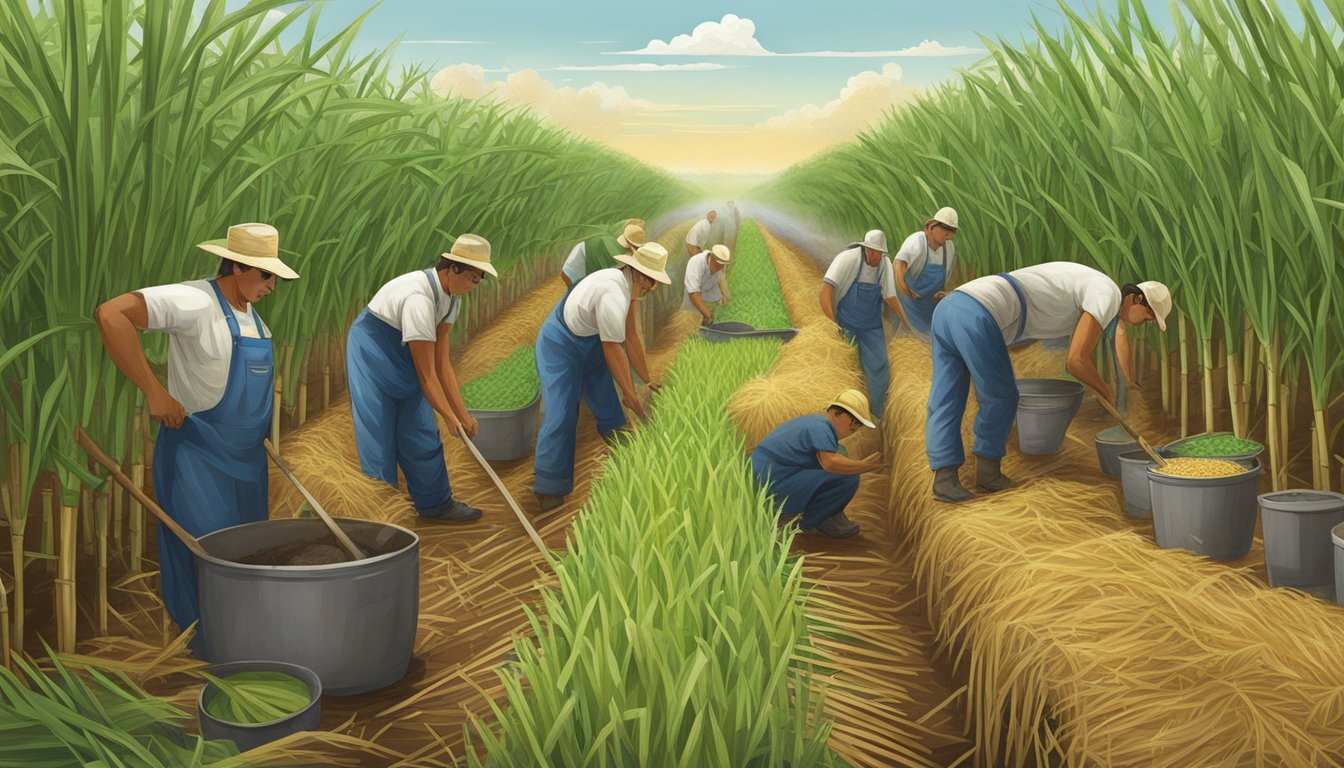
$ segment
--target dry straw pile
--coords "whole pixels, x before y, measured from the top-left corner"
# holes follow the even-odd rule
[[[1021,457],[1010,447],[1005,471],[1024,482],[1020,488],[955,507],[933,502],[922,440],[900,438],[922,433],[930,381],[929,349],[913,340],[897,339],[889,346],[895,370],[886,445],[892,459],[890,512],[918,551],[917,573],[941,639],[968,678],[979,765],[1035,765],[1053,761],[1077,766],[1344,765],[1344,661],[1337,650],[1344,619],[1336,608],[1300,593],[1265,588],[1247,572],[1176,550],[1162,550],[1117,512],[1115,485],[1101,481],[1087,447],[1070,445],[1056,457]],[[1015,354],[1018,376],[1057,375],[1059,359],[1036,347]]]

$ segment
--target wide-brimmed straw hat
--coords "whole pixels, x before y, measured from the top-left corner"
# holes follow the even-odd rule
[[[875,424],[870,410],[869,401],[866,395],[856,389],[845,389],[826,408],[839,407],[850,414],[866,427],[875,428]]]
[[[441,254],[443,258],[479,269],[492,276],[498,277],[497,270],[491,265],[491,245],[484,237],[472,234],[463,234],[458,236],[449,252]]]
[[[260,223],[247,223],[229,226],[226,239],[208,241],[198,244],[198,247],[218,257],[274,274],[283,279],[297,279],[300,275],[278,258],[278,232],[273,226]]]
[[[665,270],[668,253],[662,245],[656,242],[649,242],[641,246],[632,254],[621,253],[615,256],[616,261],[630,266],[653,279],[664,284],[670,284],[671,280]]]
[[[1147,303],[1153,313],[1159,327],[1162,331],[1166,330],[1166,319],[1173,307],[1172,297],[1169,289],[1165,284],[1155,281],[1145,281],[1136,286],[1142,292]]]
[[[952,207],[943,207],[937,211],[934,216],[925,223],[938,223],[954,230],[958,229],[958,214]]]
[[[709,249],[714,258],[721,263],[726,264],[732,262],[732,257],[730,249],[726,245],[720,244],[716,244]]]
[[[644,222],[641,220],[632,220],[625,225],[623,233],[617,237],[617,241],[624,247],[629,248],[637,248],[644,245],[647,241],[647,234]]]
[[[863,247],[871,248],[884,253],[888,252],[886,237],[884,232],[878,228],[867,232],[862,243]]]

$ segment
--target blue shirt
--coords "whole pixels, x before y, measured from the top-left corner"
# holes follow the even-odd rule
[[[816,452],[839,452],[838,435],[826,414],[808,414],[786,421],[777,427],[758,444],[753,454],[762,456],[778,467],[805,469],[821,469]]]

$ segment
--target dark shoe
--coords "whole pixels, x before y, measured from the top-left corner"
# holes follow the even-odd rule
[[[455,499],[451,499],[438,507],[424,512],[418,513],[421,518],[449,522],[467,522],[479,519],[482,515],[482,511]]]
[[[1016,483],[1001,473],[1001,461],[976,455],[976,488],[986,492],[995,492],[1015,487]]]
[[[959,480],[958,473],[959,467],[945,467],[935,471],[935,476],[933,486],[933,496],[936,500],[949,503],[958,503],[971,500],[976,497],[964,487]]]
[[[564,504],[565,500],[565,496],[545,495],[546,494],[535,493],[539,508],[539,514],[545,514],[558,508]]]
[[[601,437],[608,446],[613,448],[621,445],[629,441],[633,436],[633,430],[626,427],[621,427],[602,434]]]
[[[818,525],[814,530],[832,538],[849,538],[858,534],[861,530],[859,525],[848,518],[842,511],[828,518]]]

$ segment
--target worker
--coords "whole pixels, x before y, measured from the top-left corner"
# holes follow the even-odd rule
[[[819,297],[823,313],[840,328],[848,340],[858,348],[859,359],[866,378],[868,395],[875,414],[882,414],[885,405],[890,375],[882,308],[884,304],[899,313],[901,308],[896,292],[891,263],[883,256],[887,251],[885,233],[875,229],[867,232],[862,243],[852,243],[834,258],[825,274]]]
[[[834,538],[847,538],[858,534],[861,528],[843,513],[859,487],[859,474],[877,470],[881,465],[880,454],[875,453],[860,461],[844,456],[838,442],[855,433],[860,426],[875,427],[866,397],[858,390],[848,389],[840,393],[823,412],[800,416],[780,424],[757,445],[750,457],[753,475],[758,483],[774,496],[782,518],[799,514],[799,528],[804,531],[815,530]]]
[[[958,469],[964,462],[961,428],[970,382],[974,382],[979,409],[974,424],[977,488],[988,493],[1012,487],[1014,482],[1002,474],[1000,464],[1017,410],[1018,390],[1007,347],[1030,340],[1070,337],[1066,371],[1113,404],[1116,397],[1097,371],[1092,355],[1103,336],[1122,373],[1119,386],[1133,380],[1125,325],[1136,326],[1153,320],[1163,331],[1172,306],[1171,292],[1162,283],[1150,281],[1118,287],[1109,277],[1093,268],[1070,262],[1051,262],[973,280],[950,292],[935,308],[932,321],[933,374],[926,421],[926,452],[934,477],[933,496],[940,501],[959,502],[974,498],[958,479]]]
[[[685,277],[685,288],[690,303],[701,316],[703,325],[713,324],[713,310],[709,305],[723,306],[728,304],[730,295],[727,284],[725,267],[731,262],[731,251],[726,245],[716,244],[709,249],[691,257],[687,263]]]
[[[958,216],[955,210],[944,206],[925,222],[922,230],[908,236],[894,257],[893,265],[896,285],[905,321],[920,336],[928,336],[935,304],[945,295],[945,284],[954,266],[955,252],[952,240],[957,231]]]
[[[614,257],[620,267],[599,270],[587,276],[563,297],[543,323],[535,343],[537,369],[540,377],[543,414],[535,451],[533,488],[542,514],[559,507],[572,489],[579,398],[584,400],[595,417],[599,433],[610,442],[627,423],[622,404],[642,420],[648,416],[632,382],[631,367],[653,392],[662,387],[650,375],[643,345],[637,332],[637,303],[659,285],[672,282],[666,272],[667,250],[657,242],[648,242],[631,254],[619,253]]]
[[[615,255],[623,249],[630,254],[647,241],[646,224],[642,219],[630,219],[624,227],[622,234],[614,238],[607,235],[599,235],[580,242],[574,246],[562,267],[562,278],[568,291],[587,275],[598,270],[612,266]]]
[[[475,437],[479,423],[467,411],[450,357],[450,331],[459,314],[463,296],[476,288],[485,275],[498,276],[491,262],[491,243],[476,234],[461,234],[433,267],[401,275],[384,284],[357,318],[349,331],[346,353],[347,374],[355,438],[361,469],[365,474],[397,487],[399,466],[418,517],[447,522],[466,522],[479,518],[482,512],[453,497],[445,462],[443,444],[435,418],[437,412],[453,437]]]
[[[698,221],[689,229],[685,238],[685,242],[687,249],[688,258],[693,257],[707,248],[711,241],[711,229],[717,218],[716,210],[709,210],[705,218]]]
[[[207,241],[197,247],[220,258],[215,277],[147,288],[121,295],[98,305],[94,316],[110,358],[146,397],[150,418],[161,425],[154,445],[153,478],[158,504],[192,536],[199,537],[228,527],[264,520],[268,517],[268,473],[264,441],[271,422],[274,384],[274,356],[270,334],[254,304],[275,290],[278,279],[293,280],[300,276],[279,258],[278,232],[268,224],[248,223],[229,227],[226,239]],[[188,548],[161,523],[158,532],[160,586],[166,611],[182,631],[199,619],[195,564]],[[137,331],[155,331],[169,334],[167,388],[158,381],[146,359]]]

